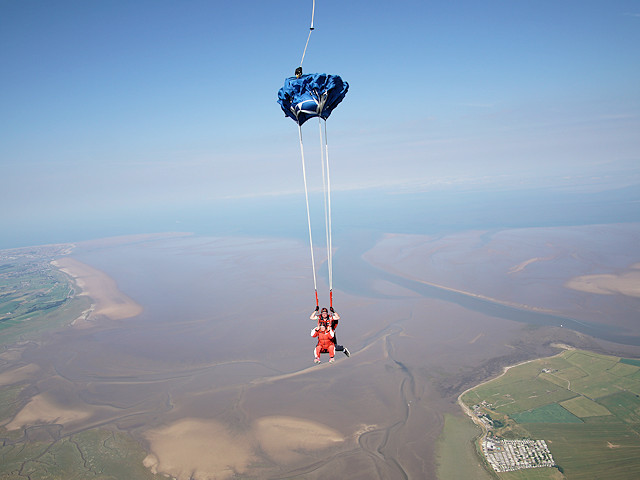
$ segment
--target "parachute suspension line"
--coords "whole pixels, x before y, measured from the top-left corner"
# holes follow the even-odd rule
[[[309,32],[308,36],[304,49],[300,63],[300,72],[303,70],[301,69],[304,59],[309,42],[311,34],[314,29],[314,24],[315,4],[315,0],[313,0],[312,6],[312,10],[311,23]]]
[[[313,277],[313,278],[316,301],[316,306],[319,306],[317,288],[317,283],[313,245],[311,223],[310,217],[309,200],[306,173],[302,135],[301,125],[298,123],[302,167],[305,195],[307,213],[310,248]]]
[[[323,140],[322,121],[321,117],[318,117],[319,134],[320,142],[320,151],[322,175],[323,187],[324,216],[325,222],[326,247],[327,249],[327,260],[329,279],[329,287],[331,291],[331,279],[332,275],[331,268],[331,253],[330,236],[327,194],[327,166],[324,152],[325,152],[324,144]],[[326,122],[325,127],[326,129]]]
[[[324,123],[324,136],[325,156],[327,179],[327,192],[328,214],[328,246],[330,254],[329,257],[329,276],[330,298],[330,306],[332,306],[333,274],[333,268],[332,270],[333,262],[332,235],[332,230],[331,197],[331,186],[329,170],[329,159],[326,124],[326,119],[323,119]]]
[[[330,299],[332,303],[333,278],[332,273],[332,235],[331,212],[331,189],[329,163],[327,135],[326,120],[319,117],[321,158],[322,162],[323,191],[325,219],[325,226],[327,250],[328,275],[329,281]]]
[[[327,247],[328,269],[329,284],[330,294],[332,291],[333,286],[332,265],[332,234],[331,211],[331,189],[329,163],[327,135],[326,120],[319,117],[320,132],[321,138],[321,146],[323,162],[322,172],[323,172],[324,203],[325,211],[325,223]],[[325,183],[325,175],[326,177],[326,186]]]

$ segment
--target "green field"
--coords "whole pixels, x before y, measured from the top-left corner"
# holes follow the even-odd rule
[[[640,426],[640,398],[636,393],[622,391],[599,399],[597,402],[605,407],[614,414],[617,418],[626,423],[631,425]]]
[[[61,306],[72,296],[74,289],[68,278],[62,273],[49,264],[47,259],[12,258],[10,263],[4,263],[0,273],[0,328],[4,328],[8,325],[14,324],[43,312],[49,311]]]
[[[560,470],[548,468],[523,470],[496,474],[500,479],[514,479],[562,478],[561,470],[567,479],[592,479],[623,480],[640,478],[640,362],[576,350],[568,350],[557,356],[533,361],[510,369],[505,375],[466,392],[460,399],[468,406],[475,406],[489,418],[501,420],[490,429],[495,436],[507,438],[526,437],[545,440]]]
[[[628,480],[640,478],[640,437],[619,422],[599,422],[595,419],[581,424],[531,424],[526,427],[535,438],[544,438],[547,442],[556,462],[562,467],[567,478],[591,480],[600,478],[610,480]]]
[[[45,331],[57,328],[71,322],[90,306],[89,298],[76,296],[76,287],[69,277],[51,265],[52,260],[69,248],[63,245],[0,251],[0,345],[35,338]]]
[[[526,469],[500,474],[498,478],[507,478],[510,480],[561,480],[567,478],[555,468],[546,467],[544,468]]]
[[[640,359],[628,359],[622,358],[624,359],[620,359],[620,363],[640,367]]]
[[[557,403],[552,403],[544,406],[510,415],[511,418],[520,424],[527,423],[582,423],[582,420]]]
[[[562,402],[561,406],[577,417],[583,418],[590,417],[611,415],[611,412],[604,406],[585,397],[581,396]]]

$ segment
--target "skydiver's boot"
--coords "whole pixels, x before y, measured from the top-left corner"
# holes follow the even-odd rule
[[[314,361],[316,364],[321,363],[321,362],[320,358],[316,357],[315,359],[314,357]]]
[[[335,360],[332,356],[329,361],[329,363],[334,363]]]
[[[343,353],[348,357],[350,357],[350,353],[348,349],[346,348],[348,347],[343,347]]]

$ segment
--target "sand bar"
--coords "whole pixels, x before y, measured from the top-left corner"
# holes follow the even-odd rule
[[[66,424],[86,419],[90,416],[90,412],[86,410],[76,409],[58,405],[51,401],[42,393],[33,397],[14,419],[5,426],[8,431],[17,430],[26,426],[42,424]]]
[[[243,435],[234,435],[222,424],[214,420],[187,418],[175,422],[165,427],[159,428],[148,432],[147,437],[151,444],[152,453],[145,458],[144,465],[154,473],[160,472],[169,474],[179,480],[187,479],[204,480],[212,478],[225,479],[244,472],[252,459],[252,448]]]
[[[21,382],[29,378],[40,370],[39,366],[35,364],[29,364],[17,368],[5,371],[0,374],[0,387],[2,387],[13,384]]]
[[[144,465],[154,473],[163,473],[180,480],[191,480],[226,479],[247,472],[252,464],[260,461],[258,451],[264,452],[271,460],[278,462],[287,462],[301,458],[301,452],[322,450],[345,439],[340,433],[320,423],[305,419],[287,416],[267,416],[257,420],[248,431],[234,432],[222,423],[211,419],[185,418],[174,422],[169,425],[148,431],[146,437],[150,443],[152,453],[145,458]]]
[[[70,257],[63,257],[50,263],[75,279],[77,286],[83,291],[79,294],[92,298],[94,305],[92,316],[103,315],[114,320],[119,320],[134,317],[142,313],[143,308],[132,299],[119,290],[115,281],[105,273]]]
[[[606,295],[612,295],[619,294],[636,297],[640,297],[640,264],[635,264],[626,271],[612,274],[600,274],[586,275],[575,277],[568,281],[565,286],[572,289],[592,293]]]

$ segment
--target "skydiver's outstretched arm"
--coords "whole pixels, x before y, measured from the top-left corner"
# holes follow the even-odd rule
[[[318,320],[319,316],[319,312],[316,308],[316,310],[314,310],[310,316],[310,319],[313,320]]]
[[[337,312],[333,311],[331,315],[334,320],[339,320],[340,318],[339,314]]]

